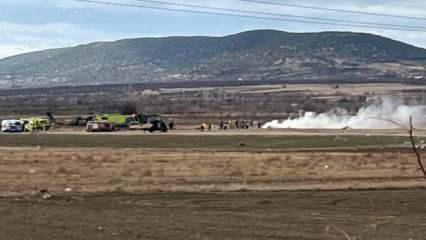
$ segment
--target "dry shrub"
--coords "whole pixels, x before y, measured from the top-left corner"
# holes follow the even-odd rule
[[[160,159],[155,162],[162,163],[169,163],[169,161],[164,159]]]
[[[354,160],[350,163],[355,164],[356,164],[357,167],[361,167],[367,165],[368,165],[367,161],[364,160],[356,161],[353,159]]]
[[[70,156],[70,160],[73,161],[77,161],[78,159],[77,155],[74,154]]]
[[[399,154],[390,154],[386,156],[384,156],[385,159],[394,160],[399,160],[400,156]]]
[[[108,184],[114,185],[122,183],[122,179],[118,178],[113,178],[115,179],[110,179],[108,182]]]
[[[158,169],[155,173],[156,177],[164,177],[165,176],[165,172],[164,167],[163,169],[162,167]]]
[[[132,176],[132,170],[130,169],[125,169],[127,170],[123,170],[121,174],[121,176],[125,177],[129,177]]]
[[[267,205],[272,204],[272,201],[268,200],[260,200],[262,201],[258,201],[257,204],[262,205]]]
[[[141,175],[144,177],[152,177],[153,173],[152,173],[151,169],[145,169],[143,170]]]
[[[62,154],[58,154],[57,156],[56,155],[54,151],[48,151],[46,155],[46,156],[50,158],[54,157],[59,157],[58,158],[62,157]]]
[[[87,159],[86,155],[82,154],[83,153],[73,152],[70,157],[70,160],[75,161],[81,161],[85,159],[86,157]]]
[[[117,162],[117,159],[113,159],[115,158],[111,155],[95,155],[97,156],[92,156],[92,160],[95,161],[99,162],[112,163]]]
[[[68,174],[68,170],[63,166],[60,166],[56,168],[54,172],[55,172],[55,174],[61,175]]]
[[[29,155],[26,153],[25,152],[22,156],[23,160],[24,158],[25,160],[29,158]]]
[[[400,165],[396,163],[392,163],[392,165],[391,163],[389,167],[395,169],[397,169],[401,167]]]
[[[272,163],[276,162],[281,161],[281,158],[278,156],[270,156],[272,157],[267,157],[269,158],[265,159],[265,162]]]
[[[306,168],[310,166],[310,162],[308,161],[301,161],[297,163],[296,167],[301,168]]]
[[[76,153],[77,159],[78,160],[82,161],[80,160],[85,160],[89,157],[85,154],[83,153]]]
[[[253,177],[265,176],[266,173],[264,171],[260,171],[257,169],[253,169],[255,170],[251,171],[249,175]]]
[[[229,176],[236,177],[240,177],[244,175],[244,172],[240,169],[236,169],[232,170],[230,173],[229,171]]]

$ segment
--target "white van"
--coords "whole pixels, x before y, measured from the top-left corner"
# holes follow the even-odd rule
[[[23,132],[24,130],[24,122],[21,120],[11,119],[9,120],[3,120],[1,123],[1,131],[4,132]]]

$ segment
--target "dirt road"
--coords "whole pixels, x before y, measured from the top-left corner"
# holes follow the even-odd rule
[[[172,148],[179,149],[201,149],[227,151],[268,151],[273,150],[310,149],[327,148],[339,150],[339,148],[353,149],[366,147],[380,149],[387,146],[394,145],[405,145],[409,147],[409,140],[407,136],[389,135],[374,135],[366,134],[346,135],[329,133],[320,135],[310,134],[247,134],[243,131],[240,133],[236,132],[224,133],[209,133],[153,134],[132,134],[131,132],[115,133],[90,134],[84,133],[39,133],[7,134],[0,134],[0,146],[5,147],[73,147],[90,148],[97,147],[120,148],[145,148],[168,149]]]
[[[81,127],[66,127],[56,128],[53,130],[46,132],[40,132],[36,134],[70,135],[105,135],[109,136],[113,135],[126,136],[144,136],[155,135],[178,136],[408,136],[407,129],[391,129],[290,129],[292,128],[284,129],[267,129],[259,128],[219,130],[217,126],[211,131],[201,131],[196,129],[200,127],[197,125],[191,125],[189,126],[181,126],[174,130],[164,133],[151,133],[138,130],[124,130],[108,133],[88,133]],[[416,129],[415,133],[418,136],[426,136],[426,129]],[[0,134],[0,136],[6,136],[11,134]],[[20,135],[30,134],[32,133],[20,133]]]
[[[379,240],[424,239],[426,235],[426,206],[424,202],[426,190],[388,191],[357,191],[345,192],[337,191],[315,192],[247,192],[199,194],[195,193],[159,193],[132,195],[115,193],[96,195],[71,195],[57,196],[47,200],[42,199],[38,196],[13,198],[0,198],[0,236],[4,239],[12,240],[81,239],[89,240],[172,239],[178,240],[203,239],[218,240],[229,239],[236,240],[263,239],[318,240],[330,239],[343,240],[353,239],[362,240],[370,239]]]

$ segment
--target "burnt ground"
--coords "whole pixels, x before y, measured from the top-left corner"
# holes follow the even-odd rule
[[[109,193],[90,195],[70,195],[54,196],[50,199],[43,199],[38,195],[23,197],[8,197],[0,198],[0,235],[2,239],[15,240],[30,239],[34,240],[55,239],[85,239],[89,240],[102,239],[220,239],[290,239],[294,240],[355,239],[359,240],[366,239],[384,240],[401,239],[423,239],[426,234],[426,205],[424,201],[426,194],[424,189],[408,190],[345,191],[267,192],[189,193],[147,193],[143,194]]]

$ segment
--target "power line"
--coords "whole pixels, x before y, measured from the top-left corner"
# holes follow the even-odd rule
[[[298,8],[309,9],[327,11],[345,13],[357,14],[368,15],[377,16],[388,17],[399,18],[415,20],[419,20],[426,21],[426,17],[417,17],[402,15],[390,14],[371,12],[363,11],[349,10],[345,9],[329,8],[313,6],[284,3],[280,3],[267,1],[259,0],[238,0],[240,1],[247,2],[264,4],[268,5],[283,6]]]
[[[254,11],[235,9],[224,8],[205,6],[189,4],[179,3],[168,2],[164,1],[148,0],[132,0],[134,1],[150,3],[159,4],[164,4],[177,6],[184,7],[199,8],[204,9],[215,10],[235,12],[253,14],[269,15],[271,16],[286,17],[306,19],[323,21],[348,23],[355,24],[367,25],[382,26],[389,27],[406,28],[421,29],[426,30],[426,27],[414,26],[404,25],[390,24],[378,23],[362,21],[357,21],[337,19],[330,18],[314,17],[305,16],[288,14],[282,14],[267,12],[258,11]]]
[[[96,0],[70,0],[70,1],[90,3],[96,4],[116,6],[148,9],[161,10],[198,14],[235,17],[254,19],[267,20],[284,22],[305,23],[310,24],[325,25],[336,26],[355,27],[373,29],[406,31],[411,32],[426,32],[425,30],[419,29],[410,28],[394,27],[385,27],[364,25],[348,24],[343,23],[325,22],[305,20],[301,20],[280,18],[261,16],[246,15],[240,14],[225,13],[219,12],[214,12],[197,10],[181,9],[165,7],[158,7],[143,5],[124,3],[104,1]]]

